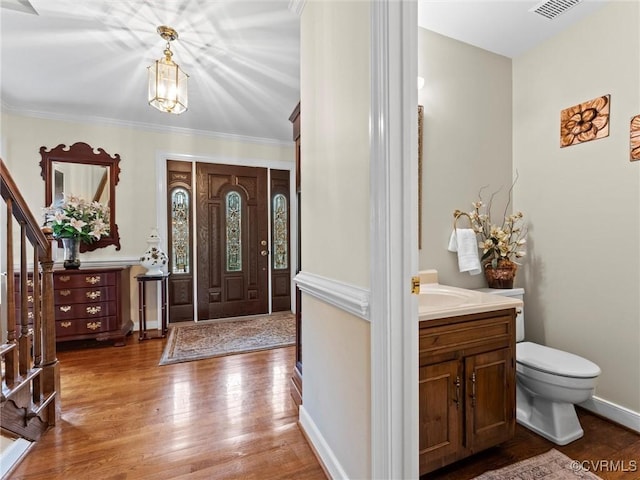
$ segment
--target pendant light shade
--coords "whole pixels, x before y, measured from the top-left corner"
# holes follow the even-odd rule
[[[170,49],[170,42],[178,38],[178,34],[173,28],[165,26],[160,26],[157,30],[161,37],[167,41],[164,53],[164,58],[155,61],[152,65],[148,67],[148,98],[149,104],[160,111],[175,114],[180,114],[187,110],[188,106],[188,94],[187,89],[188,77],[172,59],[173,54]]]

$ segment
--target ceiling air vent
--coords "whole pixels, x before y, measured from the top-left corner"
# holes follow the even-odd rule
[[[553,19],[562,14],[583,0],[547,0],[537,5],[530,10],[529,11],[540,15],[548,19]]]

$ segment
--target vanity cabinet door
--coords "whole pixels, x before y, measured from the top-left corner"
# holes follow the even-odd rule
[[[419,470],[422,475],[512,438],[515,433],[515,309],[487,312],[420,322],[419,335]]]
[[[464,409],[463,404],[464,397],[462,380],[461,361],[455,360],[432,365],[421,366],[419,370],[419,411],[421,412],[419,430],[420,471],[430,471],[451,462],[456,456],[462,442],[462,417]]]
[[[513,351],[509,347],[471,356],[465,358],[466,424],[466,447],[473,453],[502,442],[512,437],[515,432],[515,388],[514,381],[515,377]]]

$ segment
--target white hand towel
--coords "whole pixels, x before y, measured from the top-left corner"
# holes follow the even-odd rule
[[[482,272],[481,266],[478,254],[478,245],[475,232],[471,229],[456,229],[452,232],[447,250],[458,253],[459,272],[469,272],[470,275],[476,275]]]

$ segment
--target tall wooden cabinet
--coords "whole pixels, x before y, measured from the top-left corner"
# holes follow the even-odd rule
[[[296,196],[298,208],[297,229],[297,247],[296,274],[301,271],[301,184],[301,162],[300,103],[298,103],[289,118],[293,126],[293,139],[295,143],[296,183]],[[302,350],[301,340],[302,318],[302,308],[301,301],[302,295],[300,290],[296,285],[295,289],[296,307],[296,329],[295,364],[291,381],[291,394],[297,406],[302,404]]]
[[[515,309],[492,312],[420,322],[419,337],[419,462],[421,475],[509,439],[515,433]]]

